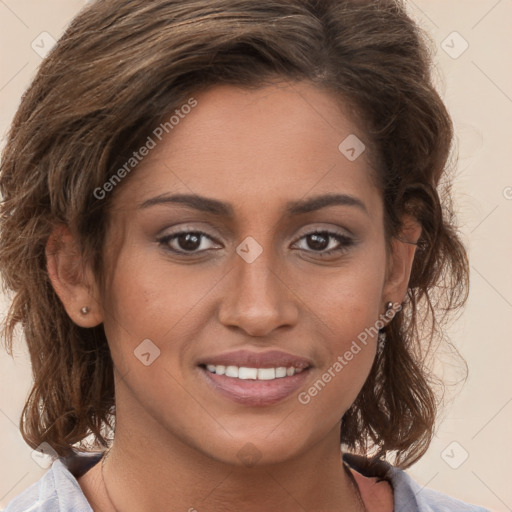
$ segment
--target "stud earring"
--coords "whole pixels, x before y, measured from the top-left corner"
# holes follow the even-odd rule
[[[88,314],[90,310],[89,309],[87,306],[83,306],[80,311],[83,315],[84,315]]]

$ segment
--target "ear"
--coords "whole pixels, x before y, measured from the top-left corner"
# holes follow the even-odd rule
[[[84,262],[75,239],[66,225],[62,224],[54,228],[46,245],[47,270],[54,289],[64,306],[67,313],[74,323],[82,327],[94,327],[102,323],[103,319],[99,291],[92,270]],[[83,308],[87,308],[87,312],[84,312]]]
[[[421,234],[421,225],[412,217],[407,215],[403,217],[402,228],[400,234],[392,240],[392,251],[391,258],[388,265],[387,274],[383,292],[383,298],[384,302],[402,303],[405,297],[407,291],[418,240]]]

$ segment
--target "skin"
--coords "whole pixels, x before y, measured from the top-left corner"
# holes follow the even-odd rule
[[[117,412],[115,441],[104,467],[105,482],[116,509],[124,512],[152,510],[337,511],[361,510],[356,493],[342,467],[339,444],[340,419],[356,398],[370,370],[376,351],[375,337],[306,405],[299,403],[296,393],[272,405],[258,407],[235,403],[207,386],[197,365],[200,358],[242,348],[259,352],[275,348],[310,359],[314,363],[300,392],[309,388],[351,345],[358,335],[378,320],[388,301],[399,303],[405,298],[415,246],[394,240],[392,253],[386,253],[381,195],[373,182],[365,152],[352,163],[337,149],[340,142],[353,132],[364,140],[355,123],[343,114],[333,97],[307,83],[280,83],[251,91],[220,85],[195,96],[199,104],[173,129],[115,191],[105,247],[107,286],[101,290],[90,268],[80,258],[70,230],[58,225],[48,245],[48,275],[72,320],[85,328],[103,323],[114,362]],[[231,204],[233,216],[219,216],[172,203],[139,208],[143,202],[160,195],[180,193],[201,195]],[[358,198],[365,206],[335,205],[292,216],[285,213],[285,203],[330,193],[347,194]],[[392,494],[388,484],[356,475],[368,510],[392,510]],[[98,464],[78,480],[94,510],[115,510],[106,496]],[[176,239],[166,244],[158,238],[184,230],[207,232],[194,256],[173,254],[169,247],[185,252]],[[330,255],[305,235],[315,230],[325,230],[351,237],[353,243]],[[146,367],[134,355],[135,348],[148,337],[160,350],[160,356]],[[262,247],[262,253],[250,264],[238,255],[235,248],[249,235]],[[244,447],[260,457],[255,465],[247,465],[238,455]],[[417,241],[421,228],[407,218],[406,238]],[[326,238],[324,247],[341,247],[335,238]],[[86,316],[79,312],[84,304],[91,309]]]

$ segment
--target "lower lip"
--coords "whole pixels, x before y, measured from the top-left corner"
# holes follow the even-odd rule
[[[245,380],[212,373],[204,368],[200,367],[200,369],[205,376],[208,383],[214,389],[233,401],[240,404],[251,406],[265,406],[274,404],[288,397],[298,390],[304,383],[309,374],[309,369],[306,369],[301,372],[294,375],[270,380]]]

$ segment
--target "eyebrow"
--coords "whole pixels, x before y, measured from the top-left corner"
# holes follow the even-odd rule
[[[204,212],[220,216],[230,217],[234,216],[234,209],[230,204],[214,199],[192,194],[179,194],[171,195],[163,194],[144,201],[139,205],[140,210],[157,205],[168,204],[180,204]],[[338,205],[356,207],[368,215],[369,214],[364,202],[356,197],[346,194],[326,194],[317,196],[304,200],[291,201],[286,203],[285,210],[286,214],[291,215],[298,215],[318,210],[326,207]]]

